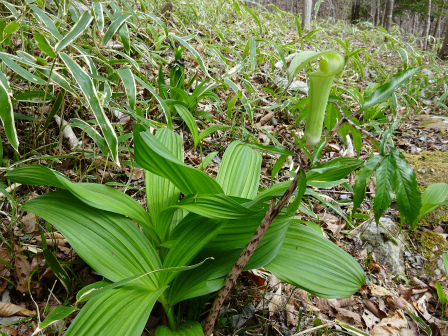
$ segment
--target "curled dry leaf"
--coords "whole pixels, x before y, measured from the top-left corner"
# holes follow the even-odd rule
[[[0,332],[4,333],[6,335],[10,336],[14,336],[18,335],[18,331],[15,329],[11,327],[2,327],[4,328],[0,328]]]
[[[28,281],[32,270],[31,266],[29,262],[22,253],[23,249],[18,245],[14,244],[15,256],[15,260],[14,264],[17,278],[18,278],[17,290],[18,290],[22,293],[28,293]]]
[[[379,318],[384,318],[388,317],[387,313],[382,310],[379,306],[378,303],[372,301],[366,298],[363,301],[364,304],[368,310],[374,314]]]
[[[407,321],[404,316],[402,312],[396,311],[391,317],[385,318],[380,321],[371,331],[371,336],[401,336],[400,331],[407,328]]]
[[[336,308],[337,312],[336,317],[337,319],[354,326],[362,327],[361,317],[358,313],[350,311],[350,310],[342,308]]]
[[[31,311],[20,306],[10,303],[6,303],[0,302],[0,316],[7,317],[15,315],[28,316],[35,314],[35,311]]]

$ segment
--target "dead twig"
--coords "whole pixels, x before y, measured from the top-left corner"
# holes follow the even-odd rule
[[[250,258],[269,227],[274,220],[288,201],[297,187],[299,178],[301,174],[298,172],[288,188],[275,206],[275,199],[273,199],[265,215],[256,231],[250,241],[246,246],[227,277],[224,285],[218,293],[207,317],[204,328],[204,336],[211,336],[217,318],[221,307],[228,294],[235,284],[238,277],[246,264]]]

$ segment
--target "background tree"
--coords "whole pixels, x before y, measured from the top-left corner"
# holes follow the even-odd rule
[[[307,30],[311,29],[310,28],[311,19],[312,7],[312,0],[303,0],[302,22],[302,29]]]

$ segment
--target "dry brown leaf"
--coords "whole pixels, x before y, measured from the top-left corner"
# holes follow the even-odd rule
[[[387,313],[385,312],[381,309],[380,308],[377,302],[374,302],[366,298],[363,301],[363,302],[367,309],[377,316],[379,318],[384,318],[388,317]]]
[[[340,305],[337,299],[328,299],[317,297],[315,299],[315,305],[321,310],[333,316],[337,313],[336,308],[340,308]]]
[[[396,311],[391,317],[382,319],[371,331],[371,336],[401,336],[400,331],[407,328],[407,322],[403,314],[399,311]]]
[[[280,310],[282,299],[282,295],[281,297],[282,291],[282,284],[280,283],[279,282],[278,287],[276,293],[275,293],[269,303],[269,308],[268,306],[270,316],[273,316],[275,312]]]
[[[18,331],[15,329],[11,327],[4,327],[0,329],[0,332],[2,332],[7,335],[11,336],[15,336],[18,335]]]
[[[365,309],[363,313],[362,318],[369,332],[380,320],[380,319],[368,309]]]
[[[1,263],[0,264],[0,277],[1,275],[0,282],[0,295],[1,295],[8,284],[7,278],[8,279],[9,279],[11,274],[9,269],[5,264]],[[0,248],[0,258],[5,261],[9,263],[10,263],[10,257],[5,247]]]
[[[398,288],[398,292],[402,298],[406,300],[410,300],[412,296],[412,288],[407,288],[400,284]]]
[[[23,250],[20,246],[15,244],[14,246],[15,254],[15,262],[14,264],[17,278],[18,278],[17,290],[18,290],[22,293],[27,293],[28,289],[27,287],[29,278],[32,271],[31,266],[29,262],[21,252]]]
[[[297,326],[298,324],[298,316],[296,312],[295,313],[295,308],[293,304],[292,303],[288,303],[286,306],[286,322],[288,326]]]
[[[359,314],[343,308],[336,308],[337,312],[336,319],[340,320],[353,326],[358,326],[358,327],[362,326],[361,317]]]
[[[260,119],[260,122],[259,122],[261,126],[265,125],[267,123],[273,118],[274,114],[271,112],[268,113]]]
[[[339,307],[348,307],[356,305],[358,302],[355,296],[353,294],[351,297],[343,299],[337,299],[338,303],[339,303]]]
[[[27,233],[31,233],[35,231],[36,229],[36,215],[32,213],[29,213],[22,218],[22,223],[24,227],[24,232]]]
[[[6,303],[0,302],[0,316],[7,317],[15,315],[28,316],[35,314],[35,311],[31,311],[20,306],[10,303]]]

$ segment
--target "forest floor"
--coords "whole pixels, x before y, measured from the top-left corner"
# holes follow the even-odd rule
[[[366,244],[363,235],[373,218],[372,203],[375,196],[376,183],[374,177],[367,185],[366,199],[356,215],[348,223],[329,203],[335,204],[345,214],[352,212],[352,192],[340,185],[318,190],[328,203],[310,200],[305,214],[301,214],[301,219],[317,223],[326,237],[353,256],[365,270],[368,282],[348,299],[323,299],[280,281],[264,269],[244,272],[226,302],[219,318],[215,335],[329,335],[346,333],[352,335],[448,335],[448,312],[437,291],[436,279],[448,295],[448,280],[442,263],[442,252],[448,252],[448,206],[442,206],[422,219],[415,230],[400,229],[400,215],[394,203],[384,215],[396,224],[389,236],[382,234],[384,241],[398,241],[403,268],[401,274],[393,274],[387,264],[379,260]],[[448,125],[446,95],[440,100],[447,89],[448,65],[435,57],[434,50],[420,51],[414,41],[404,43],[405,37],[395,34],[386,43],[380,30],[370,27],[352,27],[342,22],[315,21],[312,33],[299,38],[293,17],[274,13],[259,15],[263,25],[270,27],[270,36],[290,54],[300,47],[304,50],[333,50],[348,54],[342,44],[347,43],[348,51],[363,49],[354,57],[349,59],[344,73],[337,80],[337,86],[354,88],[363,94],[374,83],[383,83],[404,66],[405,59],[396,49],[407,50],[406,66],[421,66],[424,70],[399,90],[397,107],[388,103],[360,119],[360,125],[379,136],[395,118],[403,118],[393,137],[394,144],[406,157],[415,170],[421,191],[433,183],[448,183]],[[80,259],[62,234],[43,223],[33,213],[23,213],[6,197],[0,194],[0,211],[2,242],[0,249],[0,316],[0,333],[7,335],[30,336],[46,313],[57,306],[74,304],[78,289],[103,279]],[[231,87],[217,86],[215,90],[219,101],[202,100],[196,109],[206,112],[198,117],[198,127],[203,130],[212,125],[230,126],[204,138],[200,150],[195,150],[187,127],[180,118],[172,120],[175,131],[184,135],[184,162],[197,167],[208,153],[219,152],[205,171],[215,177],[224,151],[234,139],[268,145],[279,145],[297,154],[296,138],[303,136],[302,99],[306,98],[306,76],[302,71],[293,80],[305,87],[278,94],[285,71],[272,47],[269,51],[258,50],[265,58],[256,64],[256,71],[248,71],[234,80],[253,105],[253,122],[244,112],[243,104],[229,101],[236,95]],[[73,127],[76,146],[71,146],[60,130],[57,122],[52,119],[43,137],[36,142],[32,133],[37,122],[18,117],[16,121],[18,138],[21,145],[20,160],[8,143],[4,129],[0,129],[4,150],[3,171],[27,162],[49,165],[75,182],[113,183],[129,187],[127,193],[145,206],[144,170],[127,164],[133,155],[124,148],[120,149],[121,166],[115,166],[102,155],[84,155],[98,152],[96,143],[79,129]],[[176,3],[171,11],[178,15],[166,21],[170,32],[179,32],[182,21],[186,24],[182,32],[190,31],[220,46],[229,61],[237,61],[232,49],[245,56],[250,53],[249,37],[259,26],[248,11],[231,20],[226,17],[216,28],[207,23],[181,17],[188,6]],[[369,138],[362,138],[361,147],[348,143],[340,134],[327,140],[320,163],[343,155],[367,160],[375,149]],[[271,176],[279,155],[263,152],[261,185],[268,186],[290,179],[290,168],[296,159],[286,160],[276,176]],[[47,186],[27,186],[9,183],[0,170],[0,179],[18,204],[55,189]],[[42,252],[43,234],[47,244],[70,276],[72,289],[69,294],[46,262]],[[78,97],[66,95],[64,119],[68,121],[77,116],[85,121],[96,117]],[[193,41],[189,43],[199,52],[210,73],[223,74],[227,68],[217,61],[218,55],[206,51],[204,45]],[[186,80],[206,78],[196,57],[187,50],[182,59]],[[125,134],[130,133],[135,123],[134,117],[107,108],[107,114],[114,126]],[[161,115],[156,103],[146,104],[152,94],[137,84],[138,99],[144,101],[148,118],[160,123]],[[162,68],[167,80],[175,58],[174,52],[161,43],[153,49],[164,62]],[[38,104],[29,104],[29,100],[18,98],[14,105],[14,113],[41,118]],[[155,326],[167,323],[162,307],[156,306],[148,321],[143,335],[154,335]],[[334,94],[351,112],[359,108],[356,95],[338,88]],[[42,335],[60,335],[76,316],[64,320],[43,331]],[[157,77],[157,68],[142,59],[141,66],[148,78]],[[30,91],[18,80],[14,85],[17,94]],[[352,173],[347,179],[348,186],[353,187],[357,173]],[[204,320],[211,303],[210,299],[202,311]],[[51,103],[45,105],[44,117],[51,111]],[[17,38],[14,48],[21,48],[21,41]],[[238,30],[237,26],[246,24],[247,28]],[[218,31],[223,25],[227,31]],[[162,16],[158,10],[153,14]]]

